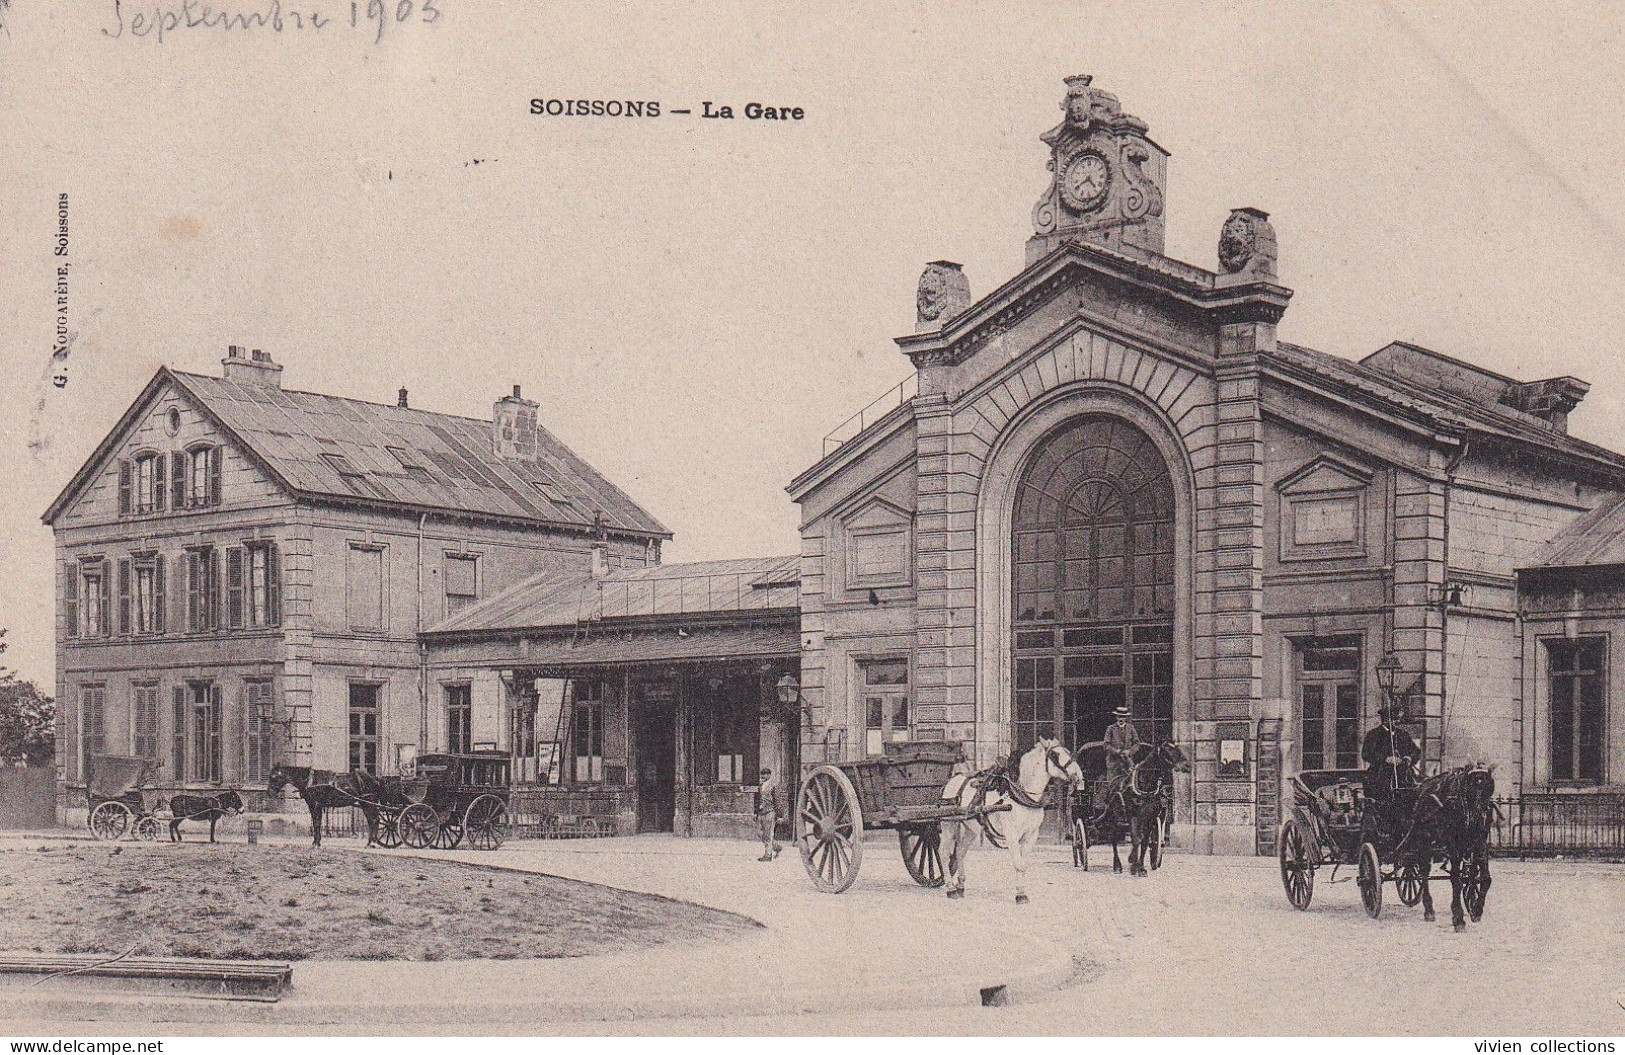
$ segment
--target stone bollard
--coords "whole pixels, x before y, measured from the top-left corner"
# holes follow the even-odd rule
[[[263,829],[264,821],[257,819],[251,819],[246,822],[247,841],[249,845],[257,845]]]

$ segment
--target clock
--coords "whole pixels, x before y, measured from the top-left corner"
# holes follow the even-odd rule
[[[1060,194],[1065,204],[1074,211],[1086,212],[1096,210],[1104,203],[1110,184],[1110,170],[1105,158],[1097,152],[1090,150],[1079,154],[1067,165],[1059,181]]]

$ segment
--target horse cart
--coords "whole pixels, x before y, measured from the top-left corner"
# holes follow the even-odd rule
[[[155,763],[149,758],[93,754],[88,761],[86,789],[88,810],[87,827],[95,839],[113,842],[128,836],[147,841],[155,840],[159,831],[159,822],[154,810],[147,805],[144,789]]]
[[[380,817],[380,830],[393,826],[400,841],[413,848],[455,849],[466,840],[471,849],[494,850],[501,846],[506,837],[511,785],[511,757],[504,751],[478,751],[465,754],[428,754],[417,757],[415,776],[400,781],[408,803]]]
[[[862,861],[865,830],[896,830],[903,862],[913,880],[923,887],[940,887],[945,882],[940,850],[942,823],[975,819],[1008,806],[966,810],[942,795],[963,755],[958,743],[930,741],[888,745],[884,757],[817,766],[803,782],[796,797],[794,829],[803,864],[817,890],[841,894],[854,884]]]
[[[1461,897],[1473,919],[1481,916],[1489,884],[1487,860],[1483,852],[1453,861],[1429,844],[1416,854],[1398,854],[1403,834],[1379,822],[1376,810],[1365,803],[1363,770],[1307,770],[1292,778],[1292,802],[1279,834],[1278,849],[1283,887],[1292,906],[1306,911],[1312,900],[1317,869],[1332,865],[1331,881],[1336,883],[1338,868],[1352,865],[1364,909],[1372,919],[1382,913],[1384,885],[1392,883],[1401,903],[1411,907],[1422,901],[1428,882],[1460,880]],[[1446,869],[1436,874],[1431,869],[1436,858]]]

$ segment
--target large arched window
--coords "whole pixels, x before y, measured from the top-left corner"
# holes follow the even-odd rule
[[[1172,736],[1172,620],[1174,609],[1174,488],[1165,460],[1145,432],[1120,418],[1087,415],[1066,423],[1041,442],[1018,481],[1013,518],[1014,611],[1017,688],[1015,746],[1024,746],[1038,736],[1059,736],[1074,746],[1096,738],[1117,706],[1129,705],[1143,738],[1164,740]]]

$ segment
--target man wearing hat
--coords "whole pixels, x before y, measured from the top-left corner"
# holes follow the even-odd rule
[[[769,768],[763,767],[760,771],[761,783],[757,791],[755,810],[764,851],[758,861],[772,861],[782,850],[776,839],[776,828],[782,805],[782,785]]]
[[[1367,801],[1376,808],[1378,816],[1392,832],[1400,809],[1416,785],[1416,765],[1421,756],[1421,751],[1409,733],[1398,725],[1401,709],[1392,702],[1379,710],[1380,724],[1367,732],[1363,741],[1361,754],[1367,768],[1364,780],[1364,790]]]
[[[1141,742],[1136,729],[1130,720],[1131,714],[1127,706],[1119,706],[1114,711],[1114,723],[1107,728],[1102,739],[1106,749],[1106,769],[1108,785],[1116,786],[1128,772],[1134,750]]]

